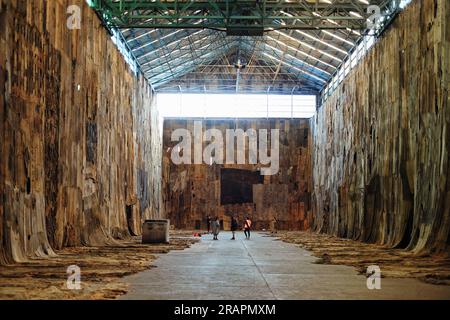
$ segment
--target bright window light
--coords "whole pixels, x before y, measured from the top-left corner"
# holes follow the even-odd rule
[[[173,117],[184,118],[190,117],[225,118],[308,118],[314,116],[316,108],[316,96],[312,95],[292,95],[260,94],[201,94],[179,93],[157,93],[156,97],[156,101],[159,113],[163,118]]]
[[[119,33],[119,31],[113,30],[111,30],[113,34],[111,38],[113,42],[116,46],[133,72],[137,75],[138,69],[138,68],[135,61],[133,57],[128,50],[126,46]]]
[[[403,9],[413,0],[401,0],[400,4],[399,5],[400,8]]]

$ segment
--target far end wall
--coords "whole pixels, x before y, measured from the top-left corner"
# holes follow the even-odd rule
[[[175,129],[184,128],[193,132],[194,119],[182,119],[176,120],[168,119],[164,121],[163,138],[163,200],[165,213],[175,227],[193,229],[206,228],[206,215],[213,217],[218,216],[223,223],[223,228],[228,229],[231,215],[238,216],[241,226],[244,218],[249,215],[253,220],[255,229],[267,229],[276,218],[276,228],[297,230],[308,228],[311,215],[310,193],[311,189],[311,138],[308,120],[300,119],[258,119],[200,120],[204,131],[211,128],[219,129],[224,138],[227,129],[268,129],[280,129],[280,169],[276,175],[262,176],[257,169],[261,166],[252,164],[216,165],[203,164],[179,165],[174,164],[171,159],[171,151],[178,141],[171,141],[171,134]],[[248,140],[245,145],[248,164]],[[210,142],[203,142],[204,149]]]

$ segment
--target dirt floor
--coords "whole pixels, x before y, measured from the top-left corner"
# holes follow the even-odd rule
[[[172,250],[182,250],[199,240],[191,236],[194,232],[186,231],[171,231],[170,244],[162,244],[142,245],[139,236],[126,241],[118,241],[118,246],[94,247],[81,247],[65,248],[57,253],[57,257],[46,259],[37,259],[27,263],[5,266],[0,266],[0,299],[113,299],[127,292],[127,286],[120,281],[121,277],[151,268],[156,254],[166,253]],[[67,268],[72,265],[77,265],[81,270],[81,290],[68,290],[66,281],[68,277]]]
[[[410,252],[400,249],[393,249],[378,245],[364,243],[348,239],[343,239],[328,235],[310,232],[284,231],[279,231],[271,236],[277,236],[282,241],[296,244],[303,248],[312,252],[314,256],[320,258],[316,263],[353,266],[362,274],[366,274],[367,265],[379,265],[383,277],[412,278],[417,278],[428,283],[446,285],[450,285],[450,254],[432,255],[414,255]]]

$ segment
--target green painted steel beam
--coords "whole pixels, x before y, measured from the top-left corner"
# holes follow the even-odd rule
[[[303,29],[308,30],[320,28],[325,29],[365,29],[365,22],[368,15],[362,5],[356,5],[354,1],[347,1],[347,3],[331,5],[322,3],[312,3],[305,1],[290,2],[269,0],[251,1],[234,0],[222,1],[200,1],[178,0],[167,1],[137,0],[91,0],[93,8],[98,12],[109,26],[117,28],[171,28],[196,29],[209,28],[219,30],[250,30],[269,31],[275,29]],[[305,23],[292,25],[289,21],[299,20]],[[357,12],[360,16],[350,15],[350,11]],[[288,22],[283,24],[282,20]]]

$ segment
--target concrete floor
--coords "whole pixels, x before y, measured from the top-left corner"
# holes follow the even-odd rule
[[[450,287],[427,284],[414,279],[403,279],[381,278],[381,290],[371,290],[367,289],[365,276],[357,274],[354,267],[314,264],[315,258],[309,252],[294,245],[275,240],[262,234],[252,233],[252,240],[246,240],[241,232],[236,241],[232,241],[230,232],[221,232],[218,241],[213,241],[211,235],[203,236],[202,241],[183,251],[173,251],[160,257],[155,262],[156,268],[127,277],[123,280],[130,285],[130,291],[120,299],[178,299],[183,300],[218,299],[232,300],[245,299],[251,300],[258,299],[450,299]]]

